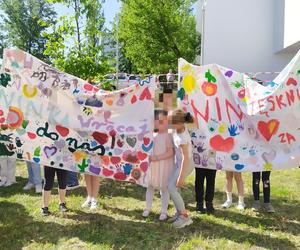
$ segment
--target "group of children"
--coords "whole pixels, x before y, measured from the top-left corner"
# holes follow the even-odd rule
[[[146,193],[146,207],[141,216],[148,217],[150,213],[155,189],[159,189],[161,196],[161,212],[159,220],[163,221],[168,219],[167,210],[170,198],[173,202],[177,211],[175,215],[169,219],[175,228],[182,228],[192,223],[178,189],[183,186],[186,179],[193,169],[192,165],[190,161],[192,152],[191,139],[186,124],[193,123],[193,119],[190,113],[185,113],[181,110],[174,110],[168,117],[168,112],[160,109],[155,110],[155,120],[154,147],[152,156],[150,158],[150,167],[148,179],[148,187]],[[215,186],[216,170],[205,168],[195,168],[195,181],[196,207],[197,213],[214,213],[214,209],[213,202]],[[260,176],[262,176],[264,200],[264,207],[267,212],[275,212],[270,202],[270,171],[261,172],[257,172],[253,173],[253,193],[254,197],[253,210],[258,212],[260,208],[259,195]],[[244,196],[244,186],[242,176],[240,172],[232,172],[226,171],[226,189],[227,199],[221,207],[228,208],[232,206],[232,194],[233,178],[235,179],[238,191],[238,203],[237,207],[240,211],[245,209]],[[172,127],[174,133],[169,133],[169,123]],[[204,183],[206,179],[206,183],[205,198],[204,195]]]
[[[154,134],[154,146],[152,154],[150,157],[150,168],[148,174],[148,185],[146,193],[146,207],[142,214],[143,217],[148,217],[151,211],[154,193],[155,189],[159,189],[161,196],[161,213],[158,220],[164,221],[168,219],[167,211],[170,199],[172,200],[176,209],[176,214],[168,220],[176,228],[181,228],[189,225],[193,222],[189,215],[179,189],[184,186],[185,180],[194,169],[191,162],[192,150],[191,138],[189,134],[187,124],[194,124],[194,120],[190,113],[186,113],[180,109],[170,111],[172,104],[172,81],[174,73],[170,72],[167,78],[168,84],[165,85],[163,93],[159,99],[163,104],[163,109],[156,109],[154,116],[155,117],[154,124],[155,129]],[[198,213],[214,213],[214,209],[213,202],[215,187],[216,170],[205,168],[195,168],[195,182],[196,204],[196,209]],[[59,210],[63,212],[68,211],[65,200],[67,184],[68,171],[44,166],[43,205],[41,211],[42,215],[50,215],[48,207],[55,176],[57,175],[59,190]],[[261,177],[263,183],[264,207],[267,212],[275,212],[270,202],[270,171],[253,173],[253,193],[254,197],[253,210],[258,211],[260,208],[259,195],[260,191],[259,187]],[[232,199],[232,195],[233,177],[237,183],[238,195],[239,198],[237,208],[241,210],[245,210],[244,195],[244,187],[241,173],[237,172],[226,172],[226,189],[227,199],[221,207],[228,208],[233,204]],[[100,186],[99,177],[95,176],[85,175],[85,179],[87,194],[87,199],[82,203],[82,208],[96,209],[98,205],[97,198]],[[42,183],[40,175],[40,166],[37,164],[27,163],[29,177],[29,181],[23,190],[28,190],[35,187],[36,192],[40,192],[42,188]],[[1,172],[1,179],[0,186],[4,185],[8,186],[15,182],[14,173],[9,173],[16,170],[9,165],[15,164],[15,160],[7,158],[0,160]],[[204,183],[206,179],[206,188],[204,196]]]

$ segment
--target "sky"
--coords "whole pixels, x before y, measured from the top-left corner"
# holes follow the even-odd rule
[[[107,28],[111,28],[112,27],[111,23],[112,23],[116,14],[120,11],[121,3],[120,1],[116,0],[106,0],[103,6],[105,18],[106,20],[105,25]],[[68,13],[69,11],[69,9],[61,4],[56,4],[55,7],[55,9],[58,14],[58,16],[62,16]]]

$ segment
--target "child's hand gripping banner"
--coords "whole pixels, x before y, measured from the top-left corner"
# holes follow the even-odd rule
[[[61,72],[37,59],[29,54],[17,49],[5,49],[2,71],[10,75],[11,80],[6,87],[0,85],[0,156],[7,156],[34,162],[44,165],[89,174],[145,185],[148,166],[148,158],[152,150],[153,144],[152,133],[153,129],[154,97],[154,84],[151,79],[140,82],[128,88],[113,92],[105,92],[78,78]]]
[[[193,150],[193,162],[196,167],[233,171],[248,171],[252,172],[295,167],[300,165],[300,51],[276,79],[264,86],[253,80],[249,76],[214,64],[201,67],[190,64],[181,58],[179,64],[180,84],[178,94],[180,105],[195,117],[197,128],[191,131]]]

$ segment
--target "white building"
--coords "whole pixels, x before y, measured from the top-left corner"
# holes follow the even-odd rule
[[[205,11],[204,53],[204,64],[216,63],[233,69],[242,72],[261,72],[270,71],[274,72],[279,71],[287,64],[300,48],[300,0],[207,0]],[[201,33],[202,21],[202,13],[201,8],[203,0],[199,0],[196,6],[197,30]]]

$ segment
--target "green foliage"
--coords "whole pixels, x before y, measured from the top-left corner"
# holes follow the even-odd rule
[[[196,31],[196,23],[195,18],[192,14],[191,7],[195,1],[189,0],[146,0],[142,1],[136,0],[124,0],[118,23],[119,29],[116,26],[115,31],[119,30],[118,35],[123,47],[122,50],[125,56],[133,64],[137,71],[154,73],[165,72],[170,68],[176,69],[178,58],[183,57],[189,61],[193,62],[198,52],[200,44],[200,36]]]
[[[48,57],[43,54],[47,40],[48,39],[40,35],[51,26],[55,24],[56,13],[51,6],[46,0],[25,0],[21,1],[17,0],[0,0],[0,9],[3,11],[0,17],[3,21],[1,24],[1,31],[3,40],[5,40],[7,46],[15,46],[32,54],[42,60],[48,61]]]
[[[61,3],[73,9],[74,13],[61,17],[57,25],[52,27],[53,32],[43,34],[49,39],[46,47],[45,54],[49,56],[56,67],[66,72],[84,79],[91,78],[97,78],[98,74],[103,74],[108,71],[109,67],[106,59],[102,54],[102,50],[101,39],[103,32],[104,19],[100,0],[51,0],[52,3]]]
[[[0,85],[4,87],[6,87],[7,86],[9,81],[11,80],[10,75],[6,74],[0,74]]]

